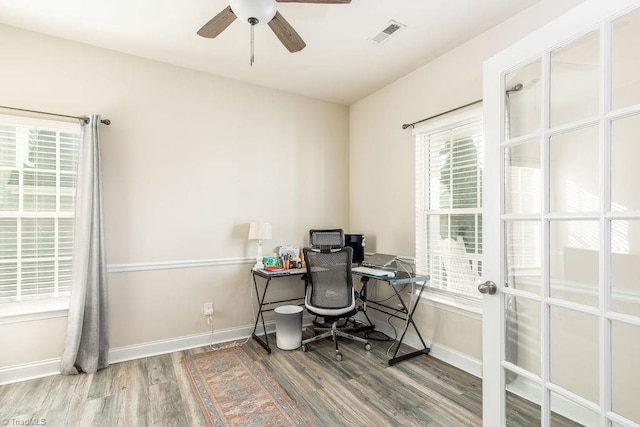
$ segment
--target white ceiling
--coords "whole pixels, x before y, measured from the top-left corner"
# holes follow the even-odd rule
[[[196,36],[196,31],[229,4],[226,0],[2,0],[0,4],[0,23],[23,28],[76,41],[302,95],[348,105],[381,88],[539,1],[535,0],[352,0],[351,4],[322,4],[278,3],[278,10],[305,40],[307,47],[298,53],[289,53],[265,24],[255,28],[255,64],[249,66],[250,26],[237,20],[214,40]],[[408,26],[384,44],[376,45],[368,40],[387,26],[390,19]]]

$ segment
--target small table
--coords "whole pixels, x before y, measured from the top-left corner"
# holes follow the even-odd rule
[[[274,278],[289,277],[293,277],[297,276],[302,278],[306,272],[306,268],[298,268],[285,270],[269,271],[258,269],[252,270],[252,278],[258,304],[258,311],[251,336],[269,353],[271,353],[271,348],[269,344],[267,332],[264,319],[264,312],[275,310],[274,304],[297,302],[297,305],[303,305],[304,297],[293,298],[275,301],[265,301],[270,282]],[[257,277],[264,279],[265,283],[264,289],[261,295],[258,289]],[[259,321],[261,321],[263,329],[264,336],[260,337],[256,333]],[[303,290],[304,293],[304,285]]]
[[[401,272],[396,273],[398,277],[384,277],[369,275],[358,272],[352,272],[356,275],[360,276],[362,285],[361,298],[366,305],[375,310],[405,321],[405,326],[393,356],[388,362],[392,367],[395,363],[410,359],[423,354],[427,355],[430,351],[423,339],[416,324],[413,319],[413,315],[418,305],[418,302],[424,290],[429,279],[429,276],[405,275],[400,275]],[[372,278],[389,284],[397,297],[401,306],[400,309],[374,301],[367,301],[367,287],[368,283]],[[398,356],[399,350],[410,324],[412,325],[422,345],[421,349],[404,355]],[[409,284],[417,284],[419,287],[416,303],[411,308],[407,306],[398,288]]]

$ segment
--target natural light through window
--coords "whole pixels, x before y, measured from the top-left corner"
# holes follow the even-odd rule
[[[468,297],[479,298],[477,287],[482,271],[482,177],[483,151],[481,110],[477,109],[421,127],[415,130],[416,138],[416,266],[418,273],[430,275],[430,288]]]
[[[79,124],[5,116],[0,116],[0,303],[37,300],[68,296],[70,290],[77,152],[80,135]]]

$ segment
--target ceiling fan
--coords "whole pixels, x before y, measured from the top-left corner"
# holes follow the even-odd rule
[[[254,58],[254,25],[267,24],[285,47],[292,53],[302,50],[306,45],[300,36],[277,10],[276,2],[284,2],[326,4],[348,4],[352,0],[229,0],[229,5],[204,25],[196,34],[206,38],[215,38],[223,31],[237,18],[251,25],[251,55],[250,62],[253,66]]]

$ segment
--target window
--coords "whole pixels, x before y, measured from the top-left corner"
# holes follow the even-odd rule
[[[76,124],[6,116],[0,116],[0,303],[37,300],[68,296],[70,291],[77,153],[80,136],[80,126]]]
[[[483,149],[481,108],[449,118],[440,120],[414,130],[416,137],[416,268],[418,272],[430,275],[430,288],[478,299],[477,284],[482,272],[482,177]]]

